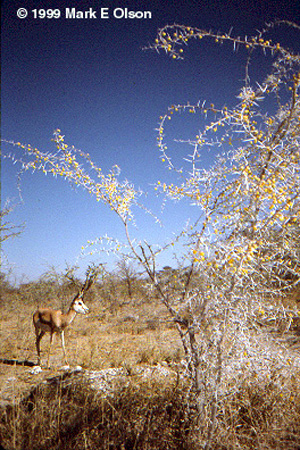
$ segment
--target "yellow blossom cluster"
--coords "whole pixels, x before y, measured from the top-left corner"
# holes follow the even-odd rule
[[[27,161],[23,161],[22,166],[22,171],[30,170],[39,170],[46,174],[49,173],[55,176],[60,176],[76,186],[81,187],[90,194],[95,196],[97,201],[101,201],[109,205],[112,210],[117,213],[124,223],[132,219],[132,206],[136,203],[136,198],[140,195],[128,181],[120,182],[118,178],[120,170],[116,165],[108,175],[104,175],[101,168],[96,166],[91,159],[89,155],[70,146],[65,142],[65,138],[61,133],[61,129],[56,129],[52,140],[56,148],[56,152],[43,152],[29,145],[24,145],[19,142],[13,144],[22,149],[27,157]],[[95,179],[90,175],[89,167],[93,170],[96,175]]]
[[[229,33],[216,33],[212,31],[208,31],[193,27],[175,24],[173,25],[167,25],[159,30],[154,43],[150,48],[156,49],[157,51],[161,49],[170,54],[173,59],[182,59],[183,47],[186,46],[191,39],[201,40],[204,38],[212,39],[215,43],[220,44],[227,42],[231,43],[236,50],[239,46],[243,46],[249,51],[258,48],[262,49],[265,53],[268,49],[271,54],[278,53],[283,54],[287,58],[293,60],[295,55],[289,53],[287,50],[278,43],[273,43],[271,39],[265,39],[262,32],[256,36],[248,38],[247,36],[241,37],[234,37]]]
[[[158,182],[155,188],[174,200],[188,199],[191,203],[198,206],[203,213],[199,232],[193,231],[199,237],[206,231],[218,241],[235,242],[236,236],[244,235],[248,239],[239,247],[231,247],[224,252],[222,258],[214,259],[197,244],[192,246],[192,256],[194,263],[205,263],[216,271],[226,269],[233,274],[248,275],[261,264],[271,267],[274,262],[274,255],[264,250],[263,237],[272,230],[276,229],[283,234],[289,229],[300,223],[300,145],[299,141],[300,127],[300,115],[299,88],[300,84],[299,57],[289,53],[278,44],[273,43],[260,37],[248,40],[236,39],[235,44],[244,44],[248,48],[258,47],[271,50],[272,55],[279,55],[273,73],[266,77],[265,81],[254,89],[247,85],[241,90],[238,104],[232,109],[225,107],[217,109],[213,104],[188,104],[171,105],[166,113],[160,117],[157,142],[162,162],[166,163],[169,169],[181,173],[180,182],[169,184]],[[177,112],[197,113],[208,122],[196,135],[194,140],[185,141],[193,150],[185,160],[191,165],[184,177],[182,168],[176,168],[166,141],[166,132],[168,123]],[[156,48],[162,48],[174,55],[176,45],[181,45],[190,38],[215,37],[216,42],[234,39],[227,35],[220,36],[187,27],[174,26],[160,30],[156,43]],[[273,96],[278,100],[283,89],[286,98],[285,85],[289,87],[290,97],[272,116],[261,113],[261,104],[268,101],[268,97]],[[223,153],[210,169],[202,169],[197,160],[205,147],[223,149]],[[287,260],[276,254],[277,266],[288,267]],[[299,269],[294,265],[294,274]],[[289,67],[285,67],[287,60]]]

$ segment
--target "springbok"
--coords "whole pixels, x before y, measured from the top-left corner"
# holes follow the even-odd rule
[[[77,313],[85,314],[90,310],[84,303],[83,298],[85,294],[90,287],[97,276],[97,270],[88,269],[85,282],[79,293],[73,299],[67,313],[63,314],[61,310],[55,310],[51,308],[39,308],[33,315],[33,321],[36,337],[36,347],[38,359],[38,365],[41,365],[40,342],[43,336],[48,332],[50,333],[50,343],[47,362],[47,367],[50,368],[50,356],[53,337],[53,333],[60,333],[61,341],[65,362],[68,366],[68,361],[65,347],[64,332],[67,327],[72,323]]]

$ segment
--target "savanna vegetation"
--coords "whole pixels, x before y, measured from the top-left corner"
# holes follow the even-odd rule
[[[299,298],[300,266],[299,260],[300,176],[300,56],[267,37],[278,26],[288,26],[298,30],[297,24],[278,23],[269,25],[256,36],[243,38],[179,25],[167,26],[160,30],[152,48],[165,51],[174,59],[182,58],[185,47],[193,39],[203,46],[208,38],[218,45],[232,45],[235,51],[242,47],[247,51],[245,77],[237,99],[224,106],[204,103],[171,105],[160,117],[157,140],[162,162],[173,177],[173,183],[158,180],[155,189],[167,202],[187,201],[199,210],[199,217],[161,247],[134,238],[134,212],[141,206],[143,193],[126,180],[120,181],[120,169],[116,166],[107,174],[85,153],[66,143],[60,129],[54,132],[55,152],[45,152],[19,142],[7,142],[15,147],[15,154],[7,153],[7,157],[20,165],[22,171],[37,171],[62,177],[106,205],[123,225],[126,244],[112,236],[101,236],[82,251],[109,251],[119,260],[116,272],[108,273],[103,269],[87,299],[92,311],[88,320],[80,317],[69,332],[68,341],[73,361],[87,369],[122,368],[128,381],[116,387],[111,395],[98,395],[83,375],[65,387],[61,380],[33,389],[28,396],[2,410],[1,431],[5,445],[15,448],[98,448],[153,449],[157,448],[250,449],[300,449],[300,407]],[[38,282],[14,288],[2,281],[3,340],[2,355],[26,359],[34,359],[29,313],[39,301],[41,291],[46,303],[56,297],[58,303],[72,297],[74,286],[63,276],[49,274]],[[190,114],[199,116],[199,129],[192,139],[181,141],[187,150],[182,162],[172,150],[172,143],[167,142],[169,125],[179,113],[183,119]],[[268,72],[260,83],[250,78],[249,65],[259,52],[269,63]],[[163,382],[150,376],[142,382],[137,368],[142,365],[163,367],[168,373]],[[160,270],[157,263],[160,253],[171,248],[175,251],[177,264]],[[215,164],[202,168],[200,156],[207,148],[215,150]]]

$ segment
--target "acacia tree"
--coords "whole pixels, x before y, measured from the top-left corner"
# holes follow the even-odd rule
[[[132,264],[128,262],[128,258],[123,257],[117,261],[118,275],[121,280],[125,285],[126,287],[126,291],[129,298],[132,299],[133,297],[135,285],[138,275],[135,269]]]
[[[18,148],[14,159],[22,164],[21,171],[36,170],[63,177],[74,185],[82,188],[109,207],[123,223],[127,244],[123,245],[114,237],[99,237],[98,241],[88,243],[88,250],[108,243],[110,250],[124,258],[130,258],[141,265],[177,327],[185,353],[186,371],[190,379],[189,407],[195,410],[199,419],[199,438],[206,449],[210,447],[216,423],[217,409],[234,374],[252,373],[264,377],[287,366],[286,355],[270,345],[268,335],[261,330],[252,331],[259,319],[267,320],[277,315],[290,320],[296,311],[287,311],[278,301],[279,296],[299,282],[300,265],[299,260],[300,176],[300,107],[299,96],[300,74],[300,56],[269,40],[265,36],[275,25],[271,24],[256,36],[243,38],[179,25],[167,26],[159,30],[152,48],[166,51],[173,59],[182,58],[184,48],[192,39],[201,42],[208,38],[219,44],[233,44],[234,50],[243,45],[249,52],[244,83],[241,87],[238,101],[229,106],[215,106],[204,103],[171,105],[160,118],[157,141],[162,161],[174,175],[173,185],[158,181],[155,189],[171,200],[186,200],[199,208],[199,219],[193,224],[189,224],[177,237],[158,249],[146,241],[138,242],[132,238],[134,212],[142,193],[127,181],[120,181],[120,170],[116,165],[106,176],[88,155],[66,143],[60,129],[54,132],[55,152],[44,152],[18,142],[8,142]],[[205,124],[194,138],[183,142],[190,149],[184,159],[188,164],[187,170],[176,166],[172,153],[167,146],[167,125],[177,113],[199,114]],[[157,257],[159,253],[183,240],[186,246],[178,270],[170,273],[172,280],[165,281],[157,269]],[[249,77],[248,68],[250,60],[260,50],[271,60],[271,69],[261,84],[255,83]],[[212,168],[202,168],[198,161],[202,151],[209,147],[218,149],[219,153]]]
[[[8,200],[1,211],[0,209],[0,244],[11,238],[13,238],[20,235],[22,232],[24,228],[24,224],[20,225],[16,225],[6,220],[6,216],[11,213],[14,209],[14,207]]]

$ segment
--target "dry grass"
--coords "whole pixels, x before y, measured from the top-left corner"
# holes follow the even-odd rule
[[[129,367],[139,364],[154,364],[165,361],[170,362],[180,360],[183,355],[179,338],[176,332],[167,319],[166,313],[156,300],[149,302],[137,301],[127,302],[120,305],[116,303],[112,309],[110,304],[97,298],[91,299],[86,301],[90,308],[90,314],[86,316],[78,315],[74,321],[66,331],[66,346],[71,366],[79,365],[86,369],[99,370],[111,367]],[[7,293],[6,299],[2,298],[1,311],[0,334],[1,343],[0,350],[0,359],[13,360],[30,363],[36,363],[35,337],[32,324],[32,316],[37,304],[15,295]],[[0,364],[0,405],[4,398],[10,400],[9,392],[14,397],[13,388],[7,387],[12,384],[30,388],[35,382],[55,373],[63,364],[63,356],[59,336],[55,335],[51,355],[51,369],[47,370],[44,366],[41,376],[32,377],[27,366]],[[45,366],[49,342],[48,333],[41,341],[42,357],[42,362]],[[46,305],[51,305],[55,308],[61,308],[61,304],[57,301],[46,301]],[[14,379],[18,382],[9,381]]]
[[[141,362],[152,364],[157,362],[168,361],[182,357],[180,341],[175,330],[168,322],[166,314],[156,300],[151,303],[140,303],[137,307],[134,301],[119,307],[111,313],[109,305],[104,305],[100,301],[94,300],[88,304],[91,310],[88,316],[78,315],[75,320],[66,331],[66,346],[71,365],[80,365],[85,368],[92,369],[102,369],[108,367],[118,367],[124,364],[135,364]],[[8,358],[22,360],[36,361],[35,339],[32,324],[32,314],[35,308],[30,305],[20,304],[15,300],[14,305],[9,301],[0,308],[2,312],[0,330],[1,339],[0,358]],[[51,364],[54,368],[62,364],[63,360],[59,336],[55,336],[51,359]],[[49,341],[49,334],[41,340],[42,356],[42,361],[45,362]],[[51,304],[58,309],[60,304]]]
[[[66,333],[66,345],[71,365],[79,365],[88,370],[97,370],[124,367],[129,375],[130,384],[117,387],[112,397],[101,397],[83,380],[76,380],[67,388],[58,385],[40,384],[47,378],[58,375],[63,361],[59,338],[53,349],[50,371],[43,367],[43,372],[37,375],[31,375],[29,366],[0,364],[0,443],[7,449],[24,450],[103,449],[202,449],[205,428],[187,408],[186,397],[187,388],[182,380],[175,386],[167,379],[163,384],[153,380],[142,384],[132,376],[137,366],[144,365],[167,364],[174,367],[183,357],[180,341],[162,306],[154,299],[117,302],[102,301],[95,295],[86,300],[91,310],[89,316],[78,316]],[[300,450],[300,373],[295,373],[287,380],[282,380],[282,387],[276,379],[250,379],[241,374],[238,389],[227,386],[227,393],[220,403],[217,416],[217,429],[212,446],[213,450]],[[36,358],[31,316],[37,305],[33,298],[25,298],[14,292],[2,297],[0,331],[1,337],[0,358],[35,363]],[[50,337],[46,336],[42,341],[42,360],[44,364]],[[53,305],[50,300],[46,303],[61,308],[59,301]]]
[[[190,449],[188,438],[189,423],[185,417],[184,404],[180,391],[172,391],[168,385],[164,386],[148,383],[142,386],[132,382],[125,389],[121,386],[115,389],[114,396],[107,398],[100,397],[82,379],[77,382],[75,378],[71,384],[64,388],[59,384],[45,384],[33,389],[28,397],[20,403],[17,408],[8,408],[2,416],[2,429],[5,424],[7,432],[3,432],[3,442],[9,444],[18,449],[44,450],[55,449],[139,449],[143,448],[152,449]]]

